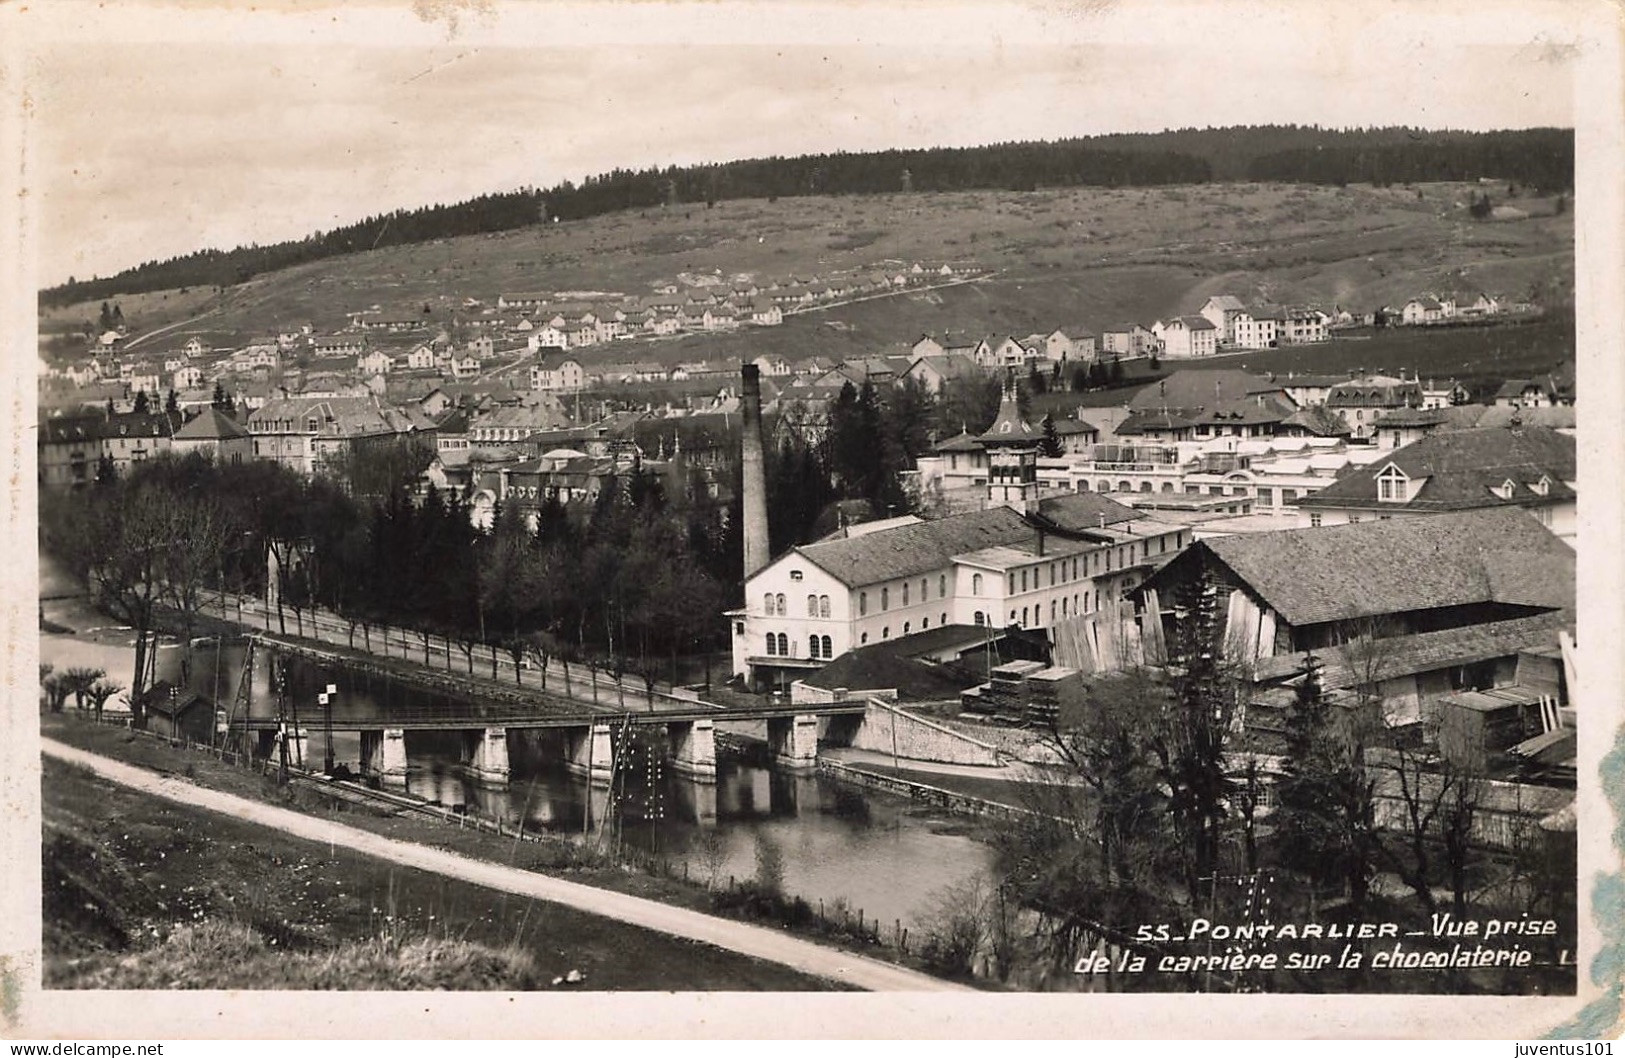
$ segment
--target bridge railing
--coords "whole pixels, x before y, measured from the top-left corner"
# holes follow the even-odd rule
[[[587,703],[620,707],[639,703],[652,708],[656,703],[726,712],[725,707],[691,696],[654,688],[640,679],[630,680],[578,662],[567,667],[550,659],[541,670],[523,662],[516,667],[509,652],[489,644],[474,644],[469,652],[448,636],[389,625],[362,626],[325,609],[305,609],[295,612],[290,606],[280,620],[275,609],[255,597],[205,591],[212,605],[203,612],[233,622],[250,629],[258,627],[271,634],[315,640],[393,658],[467,679],[508,687],[557,694]],[[510,675],[513,681],[489,675],[494,671]]]

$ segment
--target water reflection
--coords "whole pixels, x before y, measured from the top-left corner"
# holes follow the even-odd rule
[[[947,820],[894,795],[859,790],[808,774],[780,771],[759,762],[721,757],[715,783],[694,783],[671,768],[660,753],[629,753],[613,791],[564,770],[559,732],[512,732],[510,738],[511,783],[504,787],[481,786],[468,772],[463,734],[407,731],[408,791],[425,799],[586,841],[618,841],[687,866],[691,879],[722,885],[754,877],[759,846],[770,842],[782,852],[784,889],[813,903],[843,901],[872,918],[911,925],[933,894],[988,868],[992,854],[987,845],[943,827]],[[378,716],[380,711],[436,707],[438,696],[378,675],[290,658],[285,681],[273,682],[262,650],[248,678],[251,716],[276,717],[280,690],[283,706],[307,731],[305,751],[313,764],[321,763],[328,734],[315,697],[328,682],[339,686],[335,716]],[[41,659],[62,668],[83,664],[101,668],[127,686],[134,657],[132,635],[76,600],[45,602],[46,616],[78,632],[70,635],[41,635]],[[239,694],[247,651],[243,643],[200,643],[192,653],[191,688],[230,707]],[[359,771],[362,749],[357,731],[331,731],[334,760]],[[166,640],[157,658],[156,677],[179,683],[182,645]],[[731,730],[734,735],[759,733],[758,723]]]

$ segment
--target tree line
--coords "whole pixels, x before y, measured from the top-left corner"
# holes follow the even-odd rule
[[[625,210],[797,196],[988,190],[1029,191],[1078,186],[1139,187],[1239,179],[1336,184],[1461,180],[1489,176],[1555,192],[1573,187],[1573,130],[1545,129],[1474,132],[1393,127],[1341,130],[1273,125],[1109,135],[970,147],[778,156],[699,165],[620,169],[544,188],[528,187],[482,195],[460,202],[391,211],[296,240],[224,250],[210,249],[139,265],[110,277],[68,281],[39,294],[42,308],[126,294],[196,286],[227,287],[269,271],[356,252],[587,218]]]
[[[1135,934],[1137,923],[1242,922],[1267,890],[1275,921],[1312,921],[1332,907],[1335,919],[1413,922],[1421,929],[1435,911],[1463,917],[1479,906],[1509,915],[1549,916],[1573,926],[1572,873],[1530,820],[1508,848],[1492,854],[1477,833],[1485,811],[1487,777],[1481,767],[1442,758],[1427,745],[1419,724],[1391,726],[1384,718],[1381,685],[1390,656],[1384,642],[1389,630],[1367,623],[1349,627],[1340,650],[1354,686],[1334,693],[1323,688],[1321,659],[1310,652],[1283,708],[1260,716],[1242,665],[1230,661],[1222,632],[1223,582],[1206,569],[1171,597],[1175,617],[1162,664],[1091,680],[1072,722],[1054,725],[1046,738],[1066,778],[1029,787],[1028,813],[994,836],[998,896],[1030,916],[1026,937],[1064,975],[1078,955],[1104,943],[1150,957],[1176,950]],[[960,952],[998,950],[1010,929],[1007,913],[986,902],[957,909],[937,930],[980,938]],[[1285,973],[1270,978],[1208,980],[1205,988],[1337,991],[1369,988],[1361,974],[1314,980]],[[1374,890],[1374,878],[1387,871],[1410,893],[1408,904]],[[1113,990],[1168,986],[1150,976],[1109,979]],[[1276,757],[1275,776],[1260,770],[1263,753]],[[1274,730],[1276,741],[1259,742],[1263,730]]]
[[[352,646],[371,647],[372,633],[384,625],[403,628],[458,644],[472,673],[475,645],[485,644],[521,659],[542,661],[580,662],[612,671],[675,676],[678,657],[717,649],[727,634],[719,615],[737,591],[740,555],[730,513],[697,476],[676,470],[662,476],[637,468],[606,484],[593,503],[541,502],[531,519],[516,506],[500,506],[489,529],[475,527],[463,496],[429,488],[418,497],[410,462],[379,452],[345,464],[352,477],[305,477],[272,461],[218,464],[197,455],[156,457],[120,474],[103,472],[86,491],[41,495],[41,545],[87,588],[98,604],[135,630],[136,649],[129,690],[137,723],[159,630],[174,621],[188,647],[198,624],[213,610],[209,589],[264,596],[274,586],[278,628],[300,634],[316,606],[348,622]]]

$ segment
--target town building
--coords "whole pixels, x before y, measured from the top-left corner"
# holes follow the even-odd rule
[[[214,407],[206,407],[196,416],[176,430],[171,441],[171,448],[178,455],[198,453],[220,464],[237,464],[254,458],[252,434],[237,421]]]
[[[1574,630],[1575,552],[1530,517],[1503,509],[1199,540],[1145,580],[1136,592],[1146,618],[1160,614],[1164,636],[1173,633],[1177,608],[1203,586],[1218,587],[1219,636],[1228,661],[1243,678],[1249,710],[1276,707],[1303,673],[1306,652],[1317,656],[1325,689],[1358,689],[1376,697],[1390,726],[1418,722],[1436,700],[1455,691],[1504,686],[1515,680],[1520,651],[1558,646],[1560,632]]]
[[[1177,316],[1167,321],[1157,321],[1150,330],[1157,341],[1160,354],[1170,359],[1187,359],[1212,356],[1218,351],[1217,330],[1211,321],[1200,315]]]
[[[1562,540],[1572,539],[1576,531],[1576,438],[1546,427],[1519,426],[1440,430],[1375,460],[1298,502],[1301,525],[1324,526],[1498,507],[1521,508]]]

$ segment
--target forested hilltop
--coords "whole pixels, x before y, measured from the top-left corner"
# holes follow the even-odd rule
[[[571,221],[629,209],[777,197],[1093,186],[1131,187],[1241,180],[1332,184],[1361,183],[1385,184],[1490,178],[1525,185],[1541,192],[1566,191],[1573,185],[1573,130],[1546,128],[1475,133],[1402,128],[1334,130],[1303,126],[1250,126],[1219,129],[1191,129],[973,147],[774,157],[695,166],[612,171],[575,183],[483,195],[460,203],[396,211],[293,241],[225,250],[212,249],[138,266],[111,277],[75,280],[40,292],[42,308],[133,293],[197,286],[227,286],[269,271],[358,251],[517,228],[552,220]]]

